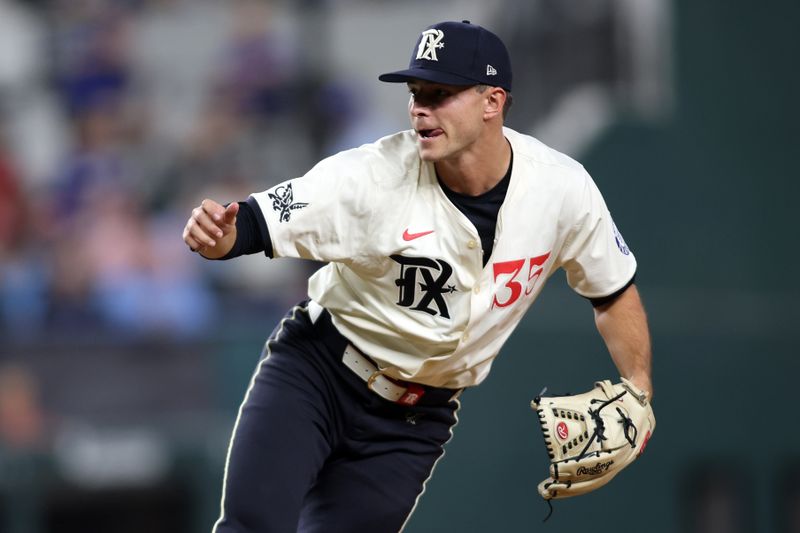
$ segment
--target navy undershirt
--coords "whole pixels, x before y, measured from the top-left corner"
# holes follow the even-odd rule
[[[437,174],[437,178],[443,191],[450,201],[470,220],[477,230],[481,241],[483,256],[483,265],[486,265],[493,249],[497,217],[508,190],[513,164],[513,150],[508,168],[504,177],[490,190],[477,196],[465,195],[454,191],[447,187]]]

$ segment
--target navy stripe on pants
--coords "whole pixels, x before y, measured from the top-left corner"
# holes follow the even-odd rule
[[[305,302],[291,310],[266,343],[264,353],[240,409],[228,453],[223,486],[222,515],[215,526],[214,533],[324,532],[328,533],[397,532],[403,528],[439,458],[457,420],[458,401],[453,399],[455,390],[428,388],[417,406],[398,405],[381,398],[340,361],[348,342],[334,327],[326,310],[312,325]]]

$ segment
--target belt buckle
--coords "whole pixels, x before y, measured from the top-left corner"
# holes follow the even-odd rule
[[[400,381],[387,376],[382,370],[377,370],[366,380],[368,388],[388,400],[401,405],[412,406],[417,404],[425,393],[424,387],[419,384]],[[384,386],[388,384],[394,387],[397,392],[393,393],[382,392],[378,387],[382,386],[376,382],[381,378],[385,381]]]

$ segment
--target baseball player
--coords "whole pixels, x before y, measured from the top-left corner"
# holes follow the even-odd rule
[[[485,379],[496,355],[556,269],[564,268],[571,288],[594,304],[597,326],[621,375],[644,391],[651,392],[649,335],[644,311],[633,282],[637,263],[614,225],[600,192],[581,165],[538,141],[503,126],[504,115],[511,103],[512,72],[506,47],[494,33],[465,21],[437,23],[418,35],[408,69],[380,75],[382,81],[408,84],[411,128],[321,161],[306,174],[227,206],[208,199],[193,210],[182,235],[187,246],[207,259],[224,259],[263,251],[270,258],[295,257],[328,262],[308,280],[308,299],[291,309],[269,337],[237,417],[226,462],[221,513],[214,532],[398,532],[405,526],[452,433],[461,392]]]

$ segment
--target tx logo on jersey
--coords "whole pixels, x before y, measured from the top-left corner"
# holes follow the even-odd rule
[[[444,44],[442,41],[444,37],[443,31],[436,29],[430,29],[422,32],[422,37],[417,52],[416,59],[425,59],[433,61],[438,61],[436,50],[439,49],[444,48]]]
[[[268,196],[273,200],[272,209],[280,213],[279,222],[289,222],[292,210],[300,209],[310,205],[307,203],[297,202],[293,202],[293,192],[291,182],[285,186],[281,186],[275,189],[275,193],[268,193]]]
[[[440,259],[418,258],[405,257],[396,254],[389,257],[401,265],[399,278],[394,281],[399,288],[398,306],[410,308],[415,311],[421,311],[434,316],[439,315],[445,318],[450,318],[448,307],[443,294],[450,294],[457,291],[454,285],[448,285],[453,269],[448,263]]]

